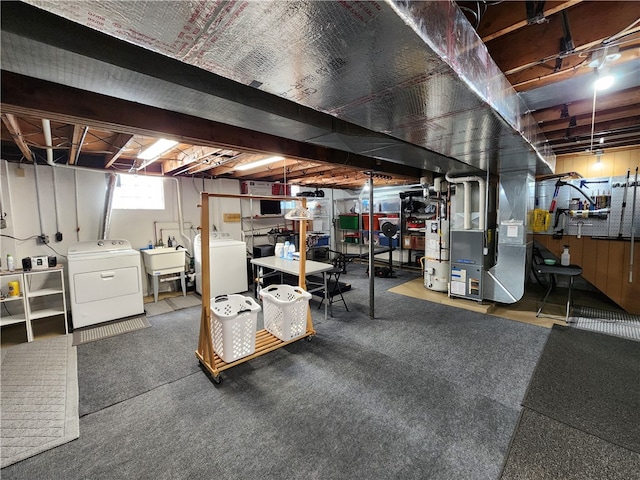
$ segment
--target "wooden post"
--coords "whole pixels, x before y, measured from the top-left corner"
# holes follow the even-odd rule
[[[209,194],[202,191],[201,198],[201,220],[200,225],[202,273],[201,277],[202,287],[202,304],[201,323],[199,343],[199,352],[206,364],[210,367],[214,368],[214,360],[212,340],[211,336],[210,301],[210,277],[208,272],[210,272],[210,255],[209,246],[210,242],[209,233]]]

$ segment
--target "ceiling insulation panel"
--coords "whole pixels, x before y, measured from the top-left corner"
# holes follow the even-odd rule
[[[526,168],[548,173],[555,167],[555,158],[524,105],[488,54],[486,48],[457,7],[451,2],[246,1],[84,2],[58,0],[27,2],[77,23],[194,67],[185,78],[183,69],[138,69],[112,52],[113,62],[91,62],[89,71],[80,46],[69,46],[70,51],[41,45],[30,66],[21,59],[5,57],[5,38],[19,56],[33,48],[33,44],[18,46],[20,33],[3,35],[3,68],[43,79],[42,65],[60,65],[60,71],[44,73],[47,79],[135,101],[311,143],[344,143],[346,151],[368,152],[373,156],[438,171],[459,171],[464,168],[496,171]],[[204,70],[278,99],[253,102],[239,97],[241,90],[220,93],[199,70]],[[331,117],[383,135],[379,136],[338,128],[330,121]],[[319,116],[284,105],[282,100],[328,115]],[[110,52],[96,52],[106,59]]]

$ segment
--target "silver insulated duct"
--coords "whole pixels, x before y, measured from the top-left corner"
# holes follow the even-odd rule
[[[551,172],[556,162],[530,114],[491,58],[481,40],[453,2],[331,1],[230,1],[204,0],[197,2],[118,1],[93,2],[29,0],[54,16],[22,4],[3,6],[2,65],[8,71],[308,143],[312,143],[432,171],[457,175],[516,170]]]
[[[496,264],[483,274],[483,298],[507,304],[515,303],[523,297],[529,269],[533,241],[532,232],[528,219],[528,212],[533,211],[535,198],[535,180],[533,176],[523,171],[501,173],[500,177],[498,197],[499,205],[497,224],[497,233]]]
[[[109,238],[112,210],[113,198],[118,177],[115,173],[107,175],[107,181],[102,222],[99,231],[99,238],[105,240]]]

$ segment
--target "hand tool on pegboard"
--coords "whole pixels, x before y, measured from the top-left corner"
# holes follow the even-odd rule
[[[557,199],[559,192],[560,187],[565,184],[565,183],[560,180],[558,180],[555,185],[555,188],[551,203],[549,209],[549,213],[554,213],[557,203]]]
[[[629,283],[633,283],[633,275],[634,253],[634,241],[635,237],[634,226],[635,213],[636,201],[636,192],[638,184],[638,166],[636,166],[635,172],[633,196],[632,213],[630,232],[631,238],[630,264],[629,277]]]
[[[626,205],[628,187],[630,175],[630,169],[629,167],[626,177],[624,187],[622,206],[621,213],[621,217],[619,230],[618,239],[622,239],[623,228],[624,216]]]

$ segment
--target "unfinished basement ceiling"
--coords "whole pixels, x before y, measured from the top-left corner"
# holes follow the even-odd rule
[[[56,15],[23,4],[3,6],[2,42],[3,94],[3,137],[21,138],[20,131],[33,127],[31,146],[43,144],[37,137],[38,119],[46,112],[54,121],[54,137],[60,138],[57,160],[69,164],[76,159],[100,168],[138,169],[135,153],[154,137],[165,136],[182,142],[168,156],[148,167],[149,171],[171,175],[240,176],[233,166],[276,153],[286,158],[262,172],[264,180],[287,180],[314,185],[348,186],[353,172],[376,171],[384,182],[413,183],[427,172],[470,173],[516,169],[545,173],[554,167],[554,155],[534,118],[488,54],[487,49],[453,2],[78,2],[29,2]],[[133,113],[128,117],[101,106],[105,95],[119,100],[110,102]],[[5,114],[13,115],[18,132],[10,132],[11,121]],[[78,106],[79,95],[91,108]],[[550,4],[576,4],[581,2],[546,2]],[[202,119],[215,126],[204,127]],[[256,171],[245,174],[256,179]]]

